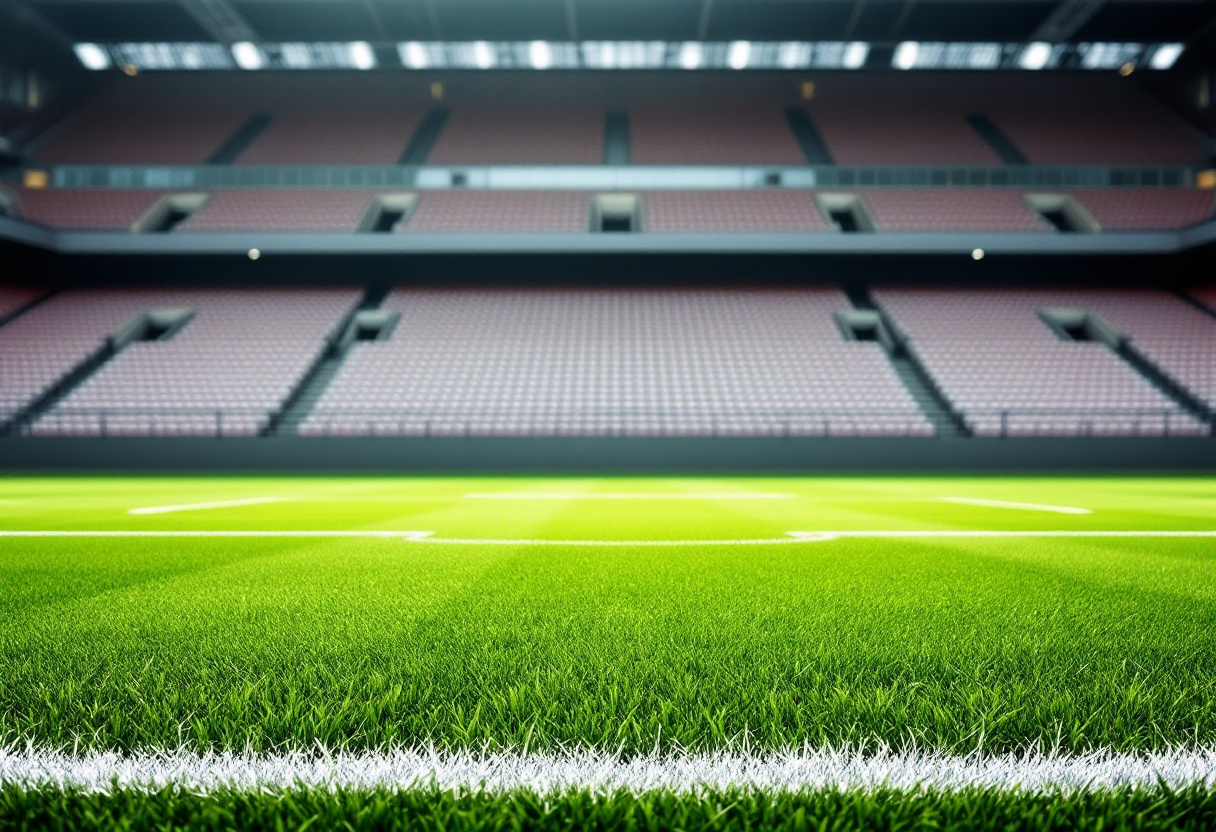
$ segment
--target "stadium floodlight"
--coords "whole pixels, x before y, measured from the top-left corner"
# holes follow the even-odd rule
[[[1167,70],[1173,67],[1184,51],[1184,45],[1179,43],[1169,43],[1158,46],[1151,56],[1149,63],[1151,68],[1157,70]]]
[[[814,45],[806,42],[784,42],[779,45],[777,52],[777,65],[785,69],[791,69],[805,67],[810,65],[814,52]]]
[[[111,65],[111,59],[107,52],[99,45],[92,43],[76,43],[73,49],[80,63],[87,69],[96,71],[108,69]]]
[[[246,70],[257,70],[263,68],[265,61],[264,57],[256,45],[247,41],[233,43],[231,49],[233,57],[239,67]]]
[[[398,45],[399,54],[403,64],[409,68],[414,69],[424,69],[429,66],[429,62],[426,50],[422,43],[418,42],[409,42]]]
[[[356,41],[348,44],[348,49],[351,65],[357,69],[364,70],[369,70],[375,68],[376,64],[375,54],[370,44],[364,41]]]
[[[553,54],[549,43],[542,41],[532,41],[529,45],[529,61],[532,67],[539,70],[547,69],[551,67],[553,62]]]
[[[702,65],[703,59],[703,50],[702,45],[698,42],[686,42],[682,44],[679,52],[678,61],[681,68],[688,70],[698,69]]]
[[[914,68],[917,64],[917,60],[919,52],[919,43],[914,41],[906,41],[900,43],[896,49],[893,58],[893,66],[902,70],[908,70]]]
[[[728,51],[728,65],[733,69],[743,69],[747,67],[751,53],[751,43],[747,41],[735,41],[730,43]]]
[[[473,44],[474,62],[477,68],[484,69],[491,68],[494,64],[494,53],[489,43],[484,41],[478,41]]]
[[[864,66],[868,57],[870,48],[868,43],[864,42],[850,42],[846,47],[842,61],[842,66],[847,69],[858,69]]]
[[[1052,56],[1053,48],[1049,43],[1039,41],[1030,43],[1023,49],[1017,60],[1018,64],[1022,69],[1031,70],[1040,70],[1046,67]]]

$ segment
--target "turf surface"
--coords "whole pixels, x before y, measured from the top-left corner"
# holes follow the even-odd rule
[[[448,830],[618,830],[701,829],[721,831],[767,829],[803,832],[856,829],[958,831],[1060,830],[1109,831],[1208,830],[1216,827],[1216,793],[1200,789],[1129,791],[1042,795],[987,791],[952,793],[846,792],[824,791],[801,794],[714,793],[697,795],[667,793],[541,796],[524,792],[495,795],[425,791],[347,791],[229,792],[200,796],[172,789],[152,794],[120,791],[110,794],[33,790],[0,786],[0,830],[78,830],[184,829],[215,830],[249,829]]]
[[[625,751],[890,743],[957,752],[1020,749],[1033,742],[1073,750],[1216,745],[1216,538],[884,538],[732,545],[737,540],[779,540],[792,530],[1216,530],[1216,482],[1206,478],[1002,479],[506,479],[8,478],[0,482],[0,530],[420,530],[441,538],[576,541],[567,545],[438,543],[366,538],[2,538],[0,547],[0,736],[52,747],[250,749],[316,746],[363,748],[431,742],[446,748],[591,746]],[[1087,508],[1079,515],[951,503],[947,497]],[[132,515],[130,509],[261,499],[277,502]],[[577,541],[691,541],[671,547],[578,545]]]

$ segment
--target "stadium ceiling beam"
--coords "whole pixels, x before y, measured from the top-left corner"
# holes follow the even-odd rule
[[[363,0],[364,6],[375,27],[379,40],[384,41],[390,40],[381,15],[373,0]]]
[[[900,40],[900,33],[908,19],[916,3],[916,0],[905,0],[899,12],[890,29],[889,35],[891,40]]]
[[[698,21],[697,30],[695,34],[695,39],[699,41],[706,41],[708,36],[708,32],[713,9],[713,0],[702,0],[701,9]]]
[[[1066,42],[1074,36],[1096,13],[1105,4],[1105,0],[1062,0],[1031,35],[1030,40],[1052,43]]]
[[[227,0],[178,0],[178,5],[214,39],[223,43],[233,43],[243,41],[258,41],[260,37],[250,24],[235,10]]]
[[[20,21],[54,41],[67,50],[71,49],[75,39],[41,13],[32,4],[18,0],[12,3],[8,11],[12,14],[13,18]]]
[[[850,42],[853,38],[853,34],[867,6],[868,0],[855,0],[842,36],[842,40]]]
[[[438,12],[432,0],[421,0],[427,19],[432,29],[434,41],[443,41],[443,30]]]
[[[571,42],[578,42],[578,34],[577,17],[575,5],[575,0],[565,0],[565,13],[567,33],[568,37]]]

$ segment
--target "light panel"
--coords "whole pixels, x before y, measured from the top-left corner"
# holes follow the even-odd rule
[[[874,65],[875,44],[861,41],[708,42],[694,41],[538,41],[492,42],[413,41],[378,45],[363,41],[350,42],[234,43],[230,47],[216,43],[76,43],[73,49],[81,65],[93,72],[131,65],[140,70],[305,70],[370,69],[441,70],[449,69],[720,70],[852,70],[883,68]],[[889,67],[900,70],[1022,70],[1077,69],[1108,71],[1129,65],[1163,71],[1174,67],[1186,48],[1181,44],[1106,43],[1054,44],[1046,42],[1019,43],[906,41],[893,45]],[[383,56],[395,52],[398,60],[382,66]]]
[[[1155,48],[1149,60],[1149,64],[1152,69],[1161,70],[1166,70],[1171,69],[1183,53],[1185,47],[1179,43],[1161,44]]]
[[[265,60],[261,52],[255,44],[246,41],[233,44],[231,48],[233,57],[240,68],[247,70],[259,70],[265,65]]]
[[[97,71],[110,68],[111,62],[109,54],[99,45],[92,43],[76,43],[73,50],[81,64],[89,70]]]
[[[1018,58],[1018,64],[1020,68],[1034,71],[1041,70],[1047,67],[1053,58],[1053,49],[1051,44],[1044,42],[1032,42],[1024,48]]]
[[[351,62],[356,69],[365,70],[369,70],[375,68],[376,64],[376,60],[374,51],[369,43],[360,41],[348,44],[348,51]]]

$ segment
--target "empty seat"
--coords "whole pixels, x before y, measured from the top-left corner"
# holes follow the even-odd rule
[[[657,191],[645,193],[642,201],[643,229],[653,232],[701,231],[705,232],[760,231],[831,231],[836,230],[825,222],[817,210],[811,193],[807,191]]]
[[[359,299],[357,290],[241,290],[207,291],[66,292],[13,323],[14,334],[0,328],[0,346],[11,336],[13,351],[0,352],[0,361],[24,374],[24,386],[10,389],[10,373],[0,373],[0,389],[27,404],[103,346],[108,337],[136,315],[155,309],[189,309],[194,316],[170,340],[135,342],[125,347],[32,425],[33,435],[114,436],[251,436],[260,433],[320,356],[328,336]]]
[[[510,108],[494,107],[459,107],[452,111],[428,160],[429,164],[599,164],[604,154],[605,115],[603,109],[572,106],[539,108],[524,105]]]
[[[631,161],[637,164],[768,164],[801,165],[806,161],[780,106],[733,106],[722,103],[708,103],[701,107],[635,107],[629,111]]]
[[[940,188],[936,189],[873,189],[859,192],[879,231],[989,231],[1050,232],[1052,226],[1028,208],[1020,192],[1011,190],[970,188]]]
[[[19,196],[22,215],[26,220],[62,230],[92,230],[125,231],[162,196],[161,192],[136,189],[59,189],[37,190],[24,189]]]
[[[286,189],[276,190],[235,189],[212,192],[203,208],[178,225],[174,232],[229,231],[353,231],[375,192],[338,189]]]
[[[587,193],[547,191],[452,191],[422,191],[414,216],[401,230],[407,232],[481,232],[501,231],[522,232],[572,232],[587,231],[590,224],[590,197]]]
[[[354,344],[341,370],[301,429],[308,436],[391,435],[416,436],[502,435],[613,436],[796,436],[931,435],[933,431],[875,343],[843,341],[831,315],[849,303],[840,291],[446,291],[396,290],[382,305],[402,315],[391,340]]]
[[[1106,344],[1096,341],[1068,341],[1056,334],[1040,316],[1040,310],[1074,304],[1078,299],[1065,293],[1029,290],[939,290],[879,289],[874,298],[891,315],[896,326],[908,337],[911,350],[971,429],[979,436],[1206,436],[1210,427],[1194,419],[1114,353]]]
[[[1112,189],[1093,189],[1072,192],[1073,196],[1083,204],[1104,229],[1109,231],[1178,229],[1204,222],[1213,216],[1213,192],[1178,188],[1116,188]]]

